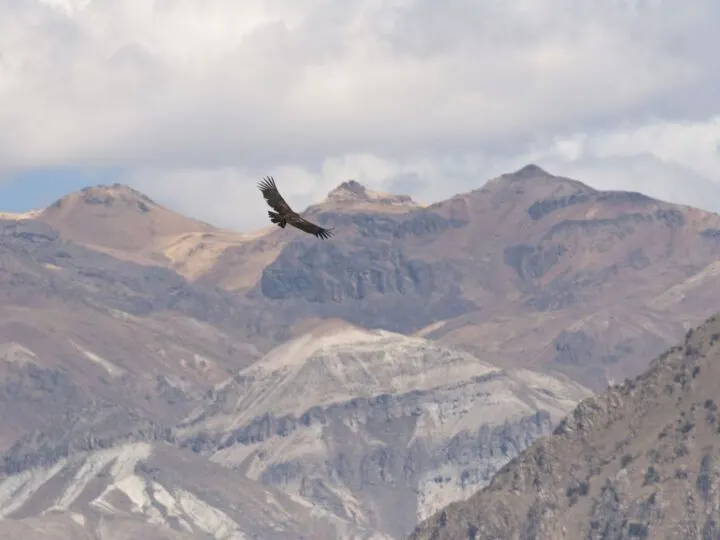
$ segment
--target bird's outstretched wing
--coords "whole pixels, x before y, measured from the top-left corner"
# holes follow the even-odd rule
[[[321,227],[307,220],[296,214],[287,220],[287,223],[298,229],[322,239],[327,239],[333,235],[333,230]]]
[[[295,213],[292,209],[280,194],[274,181],[273,177],[267,177],[258,183],[258,187],[262,193],[264,198],[269,206],[283,217],[288,216]]]

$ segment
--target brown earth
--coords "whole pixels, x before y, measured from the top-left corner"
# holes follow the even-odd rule
[[[551,392],[554,411],[569,406],[577,393],[565,375],[596,391],[645,371],[649,361],[715,312],[720,304],[720,218],[716,214],[659,201],[637,193],[597,191],[577,181],[554,176],[532,165],[488,182],[484,187],[423,208],[406,196],[372,193],[356,182],[344,182],[305,215],[337,230],[337,235],[325,243],[293,229],[266,228],[248,235],[222,229],[179,215],[124,185],[100,186],[67,196],[43,211],[21,215],[3,214],[0,229],[0,407],[4,420],[0,430],[7,490],[28,470],[37,476],[48,463],[136,440],[221,455],[224,443],[235,460],[264,452],[273,457],[258,480],[282,485],[293,471],[303,471],[302,504],[330,505],[330,517],[348,527],[356,515],[360,529],[398,533],[441,501],[461,497],[547,429],[547,407],[533,397],[507,432],[481,418],[452,426],[432,417],[432,403],[456,412],[459,403],[475,403],[471,388],[493,386],[499,404]],[[490,365],[518,376],[502,375],[503,384],[470,376],[465,385],[430,388],[398,385],[407,375],[391,375],[385,383],[359,388],[356,381],[347,381],[341,403],[330,404],[302,395],[307,412],[293,408],[291,419],[269,409],[270,417],[227,429],[202,424],[219,410],[233,410],[229,401],[249,366],[294,339],[327,339],[327,318],[362,330],[375,328],[426,339],[418,359],[448,349],[469,366]],[[422,434],[434,443],[413,454],[392,437],[375,439],[385,420],[417,443],[418,406],[429,410]],[[330,436],[342,441],[346,421],[364,438],[351,461],[343,462],[343,445],[320,451],[316,443]],[[309,358],[313,384],[319,384],[359,354],[350,344],[339,362]],[[373,501],[380,493],[388,506],[401,500],[412,514],[398,521],[356,501]],[[282,454],[292,448],[313,448],[314,461],[295,463],[298,457]],[[305,418],[334,418],[333,436],[306,422]],[[193,441],[184,440],[175,427],[193,417]],[[291,446],[283,430],[265,433],[274,426],[298,426]],[[332,483],[319,472],[345,467]],[[402,498],[393,491],[398,474],[404,475]],[[533,410],[545,420],[533,422]]]
[[[295,335],[293,328],[307,319],[337,317],[358,325],[418,335],[465,347],[498,365],[560,371],[597,390],[641,372],[650,358],[668,347],[688,329],[710,316],[720,301],[720,218],[714,213],[658,201],[638,193],[597,191],[577,181],[552,175],[533,165],[492,180],[481,188],[423,208],[405,196],[370,192],[355,181],[345,182],[306,212],[309,217],[336,227],[337,237],[323,243],[298,231],[268,227],[249,235],[218,229],[175,213],[132,189],[120,185],[90,188],[63,198],[34,218],[51,225],[65,239],[141,265],[155,265],[173,270],[194,283],[216,287],[241,295],[247,302],[245,326],[252,327],[253,343],[263,351]]]
[[[431,539],[436,540],[470,538],[477,540],[534,538],[538,540],[634,538],[671,539],[716,539],[720,531],[720,477],[717,466],[720,455],[720,432],[717,402],[720,398],[717,381],[720,376],[720,319],[717,315],[688,335],[685,341],[654,360],[648,370],[635,380],[610,388],[598,396],[586,399],[557,427],[553,436],[541,439],[502,470],[487,487],[466,501],[452,504],[419,526],[410,538],[414,540]]]

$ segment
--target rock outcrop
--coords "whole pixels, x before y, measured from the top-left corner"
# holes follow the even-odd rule
[[[466,501],[451,504],[419,526],[410,538],[414,540],[472,539],[479,540],[502,539],[513,540],[532,538],[538,540],[636,538],[710,539],[718,536],[718,498],[720,483],[716,463],[720,457],[720,436],[717,405],[720,395],[716,382],[720,374],[720,317],[715,316],[687,335],[684,341],[654,360],[649,369],[636,379],[585,400],[557,426],[552,436],[541,439],[506,466],[488,486]]]

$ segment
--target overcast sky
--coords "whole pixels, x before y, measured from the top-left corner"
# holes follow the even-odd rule
[[[372,188],[405,192],[426,203],[481,186],[487,179],[534,161],[553,173],[568,175],[597,187],[638,190],[662,198],[720,211],[720,70],[718,66],[720,2],[713,0],[0,0],[0,198],[0,208],[15,210],[47,204],[59,194],[86,184],[126,182],[176,209],[219,225],[248,229],[264,225],[266,215],[254,186],[261,176],[272,174],[298,210],[323,196],[340,182],[353,178]]]

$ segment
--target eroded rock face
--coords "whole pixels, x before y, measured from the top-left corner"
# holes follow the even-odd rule
[[[372,237],[359,241],[353,246],[343,246],[330,243],[309,245],[299,242],[291,244],[263,272],[257,291],[270,301],[283,301],[286,317],[297,318],[297,313],[318,313],[326,317],[338,317],[363,326],[385,328],[392,331],[409,332],[443,318],[451,318],[468,312],[476,308],[473,302],[463,297],[459,284],[462,272],[453,261],[429,261],[407,255],[399,242],[379,241]]]
[[[40,526],[44,535],[36,537],[62,540],[66,538],[165,539],[204,540],[210,538],[234,539],[259,538],[279,539],[304,537],[326,539],[337,538],[335,524],[327,518],[310,516],[305,509],[283,493],[250,480],[243,475],[164,444],[135,441],[117,444],[87,452],[75,452],[41,468],[30,468],[19,474],[0,480],[0,530],[6,539],[25,538],[21,533],[35,533]],[[360,538],[368,533],[361,528],[348,525],[347,532]]]
[[[638,193],[596,190],[574,180],[555,176],[534,165],[489,181],[483,188],[423,208],[405,196],[374,192],[354,180],[342,183],[322,202],[307,209],[307,216],[337,230],[332,242],[320,242],[297,231],[270,228],[252,235],[233,234],[175,214],[131,189],[120,186],[97,187],[62,199],[62,209],[39,213],[37,219],[53,226],[62,237],[125,260],[174,271],[143,275],[140,294],[126,295],[127,279],[109,268],[95,276],[97,292],[111,284],[113,305],[146,313],[170,308],[241,334],[262,352],[294,335],[292,328],[310,318],[339,317],[360,325],[408,333],[419,331],[448,343],[482,351],[490,361],[523,366],[526,358],[537,358],[543,366],[558,370],[599,391],[611,381],[637,375],[651,358],[684,334],[688,324],[698,324],[712,313],[716,300],[718,274],[714,268],[720,246],[712,232],[720,229],[720,218],[713,214],[665,203]],[[580,320],[588,321],[583,332],[597,342],[585,363],[557,361],[551,351],[559,335]],[[496,345],[509,335],[523,347]],[[229,298],[211,287],[233,291]],[[176,271],[196,287],[190,290]],[[138,210],[139,204],[148,205],[149,213]],[[206,285],[201,297],[196,286]],[[14,280],[31,279],[15,274]]]
[[[554,176],[533,165],[490,181],[481,189],[426,207],[404,207],[403,211],[385,211],[382,206],[339,206],[327,202],[310,208],[311,217],[339,231],[333,242],[321,243],[297,234],[280,247],[247,294],[287,328],[306,317],[338,317],[363,325],[407,333],[419,331],[448,343],[482,350],[492,361],[522,365],[525,357],[539,358],[543,365],[561,371],[598,391],[610,382],[637,375],[650,359],[684,334],[688,324],[698,324],[712,313],[710,298],[716,299],[714,262],[720,250],[712,231],[720,228],[717,215],[664,203],[638,193],[595,190],[579,182]],[[568,362],[549,353],[562,332],[580,320],[589,321],[584,333],[595,342],[582,362]],[[351,181],[339,187],[332,200],[370,200],[364,187]],[[523,339],[524,347],[489,347],[484,344],[500,342],[505,334]],[[654,320],[662,320],[663,332],[648,331]],[[549,321],[546,335],[537,335],[540,320]],[[272,339],[285,339],[289,335],[276,332]],[[225,261],[233,260],[231,247]],[[668,289],[677,290],[671,299]]]
[[[64,422],[62,417],[96,402],[109,406],[125,406],[143,412],[147,420],[172,425],[212,386],[260,355],[245,339],[247,332],[236,330],[246,320],[237,298],[213,286],[190,283],[168,268],[139,265],[66,241],[47,225],[33,220],[0,221],[0,289],[3,295],[3,308],[0,314],[0,407],[6,418],[0,431],[0,447],[5,449],[25,434]]]
[[[213,397],[212,403],[188,419],[181,430],[182,444],[226,466],[244,471],[252,478],[298,495],[315,507],[330,511],[342,519],[364,523],[382,533],[398,539],[409,533],[417,522],[451,501],[463,499],[487,483],[506,462],[552,429],[553,422],[589,391],[574,384],[530,372],[504,372],[467,353],[421,339],[341,327],[310,339],[304,336],[290,342],[244,371]]]
[[[571,382],[525,371],[504,372],[464,352],[421,339],[383,332],[372,332],[336,322],[281,346],[206,396],[205,403],[175,429],[147,419],[145,411],[97,403],[66,412],[56,426],[24,437],[5,453],[0,481],[0,512],[19,528],[60,500],[59,515],[67,515],[84,531],[96,526],[99,510],[125,522],[116,531],[141,530],[151,538],[169,531],[194,539],[209,534],[236,534],[242,537],[296,538],[298,533],[315,538],[402,538],[423,518],[450,501],[462,499],[487,483],[496,471],[540,436],[549,433],[557,419],[589,391]],[[22,483],[22,496],[2,500],[6,495]],[[232,496],[220,486],[235,485]],[[245,489],[257,494],[250,503]]]
[[[537,442],[506,466],[488,486],[466,501],[450,505],[417,528],[411,539],[466,538],[469,530],[476,539],[505,538],[512,540],[531,537],[540,540],[581,538],[596,539],[621,538],[712,538],[717,532],[717,497],[720,480],[714,465],[718,458],[719,438],[717,410],[718,391],[715,381],[720,374],[720,318],[715,316],[687,335],[685,341],[654,360],[648,370],[636,379],[585,400],[559,424],[551,437]]]
[[[445,503],[470,496],[510,459],[548,431],[587,392],[560,375],[548,377],[521,368],[560,371],[597,390],[646,368],[649,358],[717,308],[720,273],[719,217],[630,193],[598,191],[531,166],[489,182],[484,188],[426,207],[392,194],[377,194],[351,181],[306,215],[337,230],[332,242],[320,242],[299,232],[273,228],[250,235],[221,230],[174,213],[122,186],[91,188],[39,213],[0,221],[0,407],[4,420],[0,434],[6,476],[0,493],[29,493],[17,509],[7,496],[1,507],[15,533],[41,526],[83,532],[100,530],[96,510],[111,508],[113,527],[130,538],[246,536],[293,538],[398,538]],[[631,499],[622,474],[606,488],[595,477],[604,448],[582,454],[588,467],[576,467],[556,495],[534,496],[520,529],[525,537],[562,537],[563,525],[555,516],[596,496],[582,520],[597,523],[597,530],[640,536],[663,505],[649,490],[664,483],[663,461],[689,451],[694,460],[679,475],[702,469],[687,515],[701,516],[713,499],[714,454],[709,448],[696,455],[684,433],[696,433],[700,414],[660,437],[642,470],[643,498]],[[86,462],[111,464],[96,453],[142,443],[154,454],[168,450],[163,467],[144,457],[135,464],[149,479],[164,473],[163,491],[140,474],[123,474],[111,482],[91,465],[87,484],[73,480]],[[532,471],[521,471],[512,479],[513,493],[535,494],[541,473],[554,474],[566,464],[549,450],[535,454]],[[586,434],[615,419],[609,408],[597,401],[584,404],[565,428]],[[365,343],[336,343],[337,334],[306,329],[325,317],[352,321]],[[467,522],[463,532],[472,537],[513,522],[512,509],[495,505],[497,521]],[[44,512],[65,494],[82,493],[58,518]],[[684,519],[712,535],[715,516]],[[369,333],[362,326],[414,334],[427,339]],[[184,482],[184,474],[197,469],[205,475],[195,488]],[[689,371],[672,384],[691,385],[698,376]],[[252,504],[235,499],[246,489],[253,494]],[[637,451],[619,462],[640,463]],[[295,345],[313,350],[298,357]],[[56,466],[62,475],[44,478]]]
[[[383,205],[390,205],[401,206],[411,208],[418,206],[412,198],[406,195],[378,192],[367,189],[365,186],[355,180],[351,180],[343,182],[336,188],[329,193],[325,203],[335,203],[343,206],[347,208],[352,208],[359,203],[369,203],[379,207]]]

